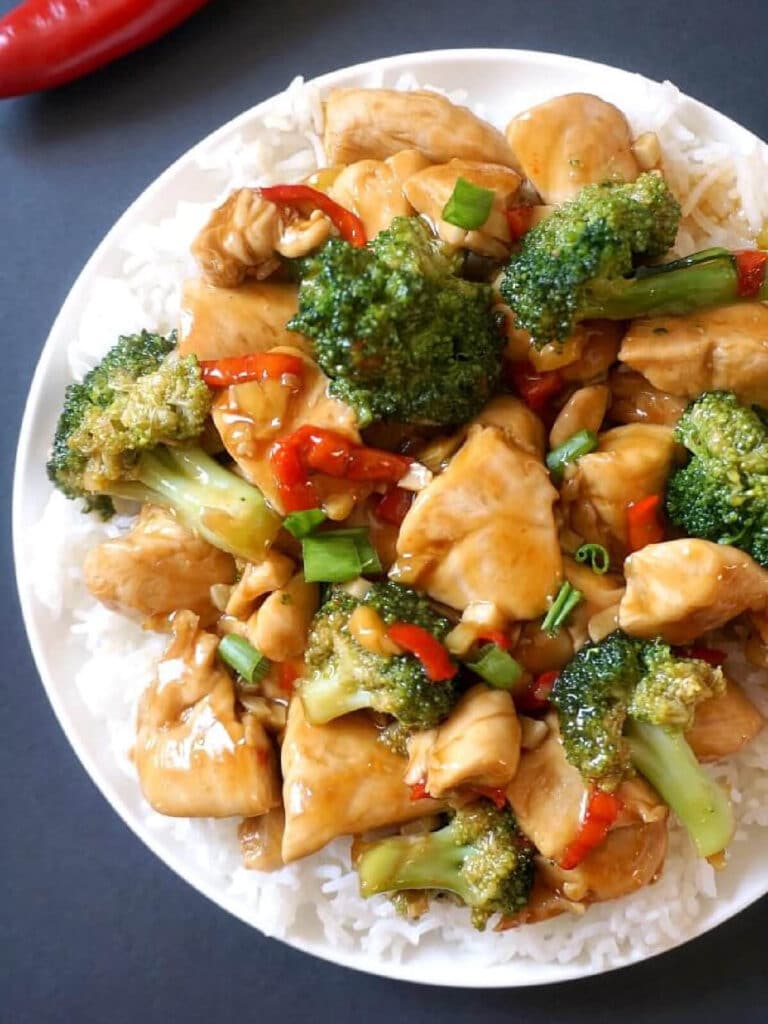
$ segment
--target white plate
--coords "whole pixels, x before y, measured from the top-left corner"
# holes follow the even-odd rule
[[[78,661],[59,622],[34,597],[28,563],[21,553],[24,529],[38,520],[51,489],[43,471],[60,401],[62,381],[69,377],[65,350],[75,331],[94,281],[98,276],[120,274],[119,243],[136,224],[159,221],[179,199],[191,197],[200,202],[214,197],[205,195],[193,161],[197,146],[162,175],[123,215],[94,253],[75,284],[51,330],[31,386],[19,442],[14,491],[13,524],[17,578],[24,617],[36,664],[59,722],[88,773],[129,827],[172,869],[216,903],[253,926],[260,925],[197,866],[181,856],[179,846],[150,831],[140,813],[141,797],[136,782],[122,775],[71,682]],[[367,63],[325,75],[313,83],[323,89],[337,86],[391,84],[404,72],[412,72],[419,81],[448,90],[465,89],[472,101],[503,112],[504,98],[513,93],[530,101],[569,91],[592,91],[623,106],[646,84],[639,76],[598,64],[555,55],[509,50],[458,50],[405,55]],[[516,986],[560,981],[590,973],[581,964],[537,963],[528,960],[489,966],[468,965],[457,972],[457,952],[434,950],[407,964],[383,962],[361,951],[343,951],[318,935],[316,928],[290,940],[290,944],[314,955],[372,973],[419,982],[470,987]],[[768,828],[756,842],[736,844],[729,869],[720,883],[721,894],[701,922],[700,934],[729,918],[768,892],[765,865],[768,861]],[[731,146],[749,146],[755,138],[732,121],[692,100],[687,113]],[[276,100],[272,98],[235,119],[200,145],[224,142],[264,116]],[[626,964],[639,958],[629,953]]]

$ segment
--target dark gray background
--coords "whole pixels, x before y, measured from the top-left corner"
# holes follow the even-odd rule
[[[549,989],[479,993],[431,989],[371,978],[324,964],[262,938],[199,896],[151,855],[115,816],[83,771],[54,720],[31,661],[16,601],[10,546],[10,497],[13,452],[29,380],[50,324],[86,258],[119,214],[173,159],[225,120],[284,87],[297,71],[310,76],[366,59],[406,51],[455,46],[503,46],[540,49],[597,59],[659,78],[668,78],[768,139],[765,60],[768,14],[765,0],[682,3],[596,0],[464,0],[460,2],[297,0],[214,0],[211,6],[163,41],[86,80],[51,94],[0,104],[0,260],[2,471],[3,504],[2,597],[4,685],[0,694],[0,874],[5,892],[0,903],[0,1022],[69,1024],[227,1020],[296,1021],[463,1021],[472,1016],[497,1021],[597,1024],[623,1018],[636,1024],[702,1024],[724,1018],[737,1024],[765,1021],[767,901],[678,952],[608,976]],[[14,5],[0,0],[0,14]]]

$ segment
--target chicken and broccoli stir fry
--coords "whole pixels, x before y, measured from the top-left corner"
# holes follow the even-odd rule
[[[504,134],[435,93],[344,88],[325,100],[325,166],[305,182],[236,190],[211,216],[192,246],[201,276],[184,283],[182,321],[168,337],[149,332],[122,337],[85,379],[68,387],[47,468],[53,484],[93,515],[141,509],[129,529],[88,553],[84,581],[97,599],[170,638],[140,705],[133,758],[146,800],[163,815],[242,818],[239,835],[246,866],[270,871],[348,835],[363,897],[388,892],[404,914],[417,917],[434,897],[460,901],[476,927],[514,927],[627,894],[660,876],[673,816],[701,855],[721,864],[735,828],[730,799],[704,764],[736,754],[760,732],[764,719],[739,681],[745,659],[768,668],[768,333],[766,252],[712,249],[678,259],[673,249],[682,209],[664,177],[664,156],[654,135],[634,139],[623,113],[594,95],[559,96],[512,119]]]

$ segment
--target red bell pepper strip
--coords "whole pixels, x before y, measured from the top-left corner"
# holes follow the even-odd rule
[[[416,802],[423,799],[429,798],[429,793],[428,793],[425,780],[421,780],[410,786],[410,797],[411,801]]]
[[[281,690],[287,694],[293,693],[295,682],[301,674],[295,663],[291,661],[280,662],[278,667],[279,673],[279,686]]]
[[[707,647],[693,645],[695,646],[684,646],[677,649],[677,653],[683,658],[701,660],[706,662],[714,667],[721,667],[727,659],[727,654],[720,650]]]
[[[284,353],[251,353],[246,355],[215,360],[201,360],[199,364],[203,379],[210,388],[221,388],[255,380],[279,380],[285,375],[300,377],[304,368],[304,361],[299,357]]]
[[[367,240],[364,226],[360,218],[330,198],[327,194],[308,185],[296,184],[292,185],[279,185],[261,188],[260,193],[266,199],[278,205],[292,208],[306,204],[314,206],[326,214],[338,231],[341,238],[356,247],[364,246]]]
[[[510,647],[510,640],[502,630],[487,629],[476,633],[476,642],[486,642],[495,644],[505,651],[509,651]]]
[[[388,628],[387,635],[398,646],[417,657],[421,663],[428,678],[433,682],[447,681],[456,675],[458,667],[451,659],[447,650],[442,643],[424,628],[410,623],[397,622]]]
[[[0,19],[0,99],[55,87],[82,76],[164,35],[202,7],[209,0],[26,0]]]
[[[533,213],[532,207],[526,206],[518,206],[505,211],[507,221],[512,241],[517,241],[525,235],[531,228]]]
[[[538,373],[526,361],[508,363],[508,373],[515,388],[522,399],[531,410],[539,415],[544,413],[550,401],[562,390],[564,383],[562,376],[556,371]]]
[[[560,672],[552,670],[541,674],[534,679],[523,693],[515,699],[516,706],[520,710],[532,713],[536,713],[546,710],[549,705],[551,692]]]
[[[627,514],[626,518],[628,545],[630,552],[634,552],[650,544],[659,543],[664,540],[664,527],[660,518],[662,498],[661,494],[654,494],[635,502],[630,502],[627,506]]]
[[[734,257],[737,275],[737,290],[739,297],[747,299],[757,298],[760,294],[766,277],[766,271],[768,267],[768,253],[757,250],[745,250],[733,253]]]
[[[609,830],[616,820],[622,806],[620,799],[614,794],[593,787],[586,798],[584,811],[577,836],[568,846],[559,862],[559,866],[565,870],[571,870],[577,867],[587,855],[604,841]]]
[[[378,519],[391,525],[400,526],[411,507],[414,496],[412,492],[396,486],[388,490],[381,498],[375,506],[375,514]]]

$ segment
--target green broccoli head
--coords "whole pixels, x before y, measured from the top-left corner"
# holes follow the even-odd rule
[[[472,924],[482,930],[493,913],[510,915],[518,912],[527,904],[533,882],[533,847],[520,830],[509,807],[499,809],[485,799],[454,811],[448,823],[437,831],[426,834],[390,837],[359,845],[355,865],[359,875],[361,894],[366,898],[379,893],[412,890],[438,890],[455,894],[472,911]]]
[[[631,273],[636,257],[653,258],[663,255],[674,243],[681,209],[661,175],[649,172],[640,175],[635,182],[626,184],[606,183],[587,186],[572,200],[557,209],[524,237],[520,251],[509,260],[501,285],[501,294],[513,311],[518,325],[529,331],[537,348],[556,340],[563,341],[571,334],[576,322],[589,316],[601,316],[601,310],[593,308],[612,283]]]
[[[709,698],[722,695],[726,688],[726,681],[721,668],[715,667],[700,659],[679,658],[674,655],[668,645],[661,640],[643,644],[641,651],[641,658],[643,673],[632,694],[627,711],[628,715],[635,720],[661,726],[667,729],[685,731],[692,727],[697,706]]]
[[[363,427],[376,420],[452,425],[467,422],[480,410],[495,389],[500,373],[503,339],[491,309],[491,291],[487,285],[470,282],[457,276],[461,260],[434,238],[425,222],[418,218],[399,217],[365,247],[357,248],[334,238],[300,264],[299,312],[287,325],[314,340],[316,360],[331,379],[331,392],[354,407]]]
[[[458,689],[454,680],[435,683],[428,678],[420,661],[410,654],[386,656],[372,652],[359,644],[349,629],[350,618],[359,606],[368,606],[375,610],[387,626],[400,621],[418,625],[441,641],[451,628],[448,620],[436,613],[426,600],[412,589],[390,582],[372,584],[365,596],[359,598],[336,586],[316,615],[310,631],[305,659],[309,674],[299,683],[299,691],[308,719],[314,724],[321,724],[353,711],[367,708],[390,715],[407,728],[420,729],[431,728],[447,717],[458,698]]]
[[[707,392],[695,399],[684,412],[676,427],[676,439],[692,453],[689,462],[672,474],[667,486],[666,507],[670,520],[689,535],[716,542],[732,544],[747,552],[763,566],[768,566],[768,428],[760,412],[744,405],[731,392]]]
[[[212,403],[211,393],[202,379],[196,357],[179,358],[174,354],[176,336],[165,337],[144,331],[137,335],[123,336],[83,381],[70,384],[66,390],[63,410],[59,420],[47,469],[50,480],[70,498],[84,498],[86,506],[108,515],[113,509],[108,493],[113,482],[131,479],[142,452],[162,443],[184,443],[195,439],[202,431]]]

